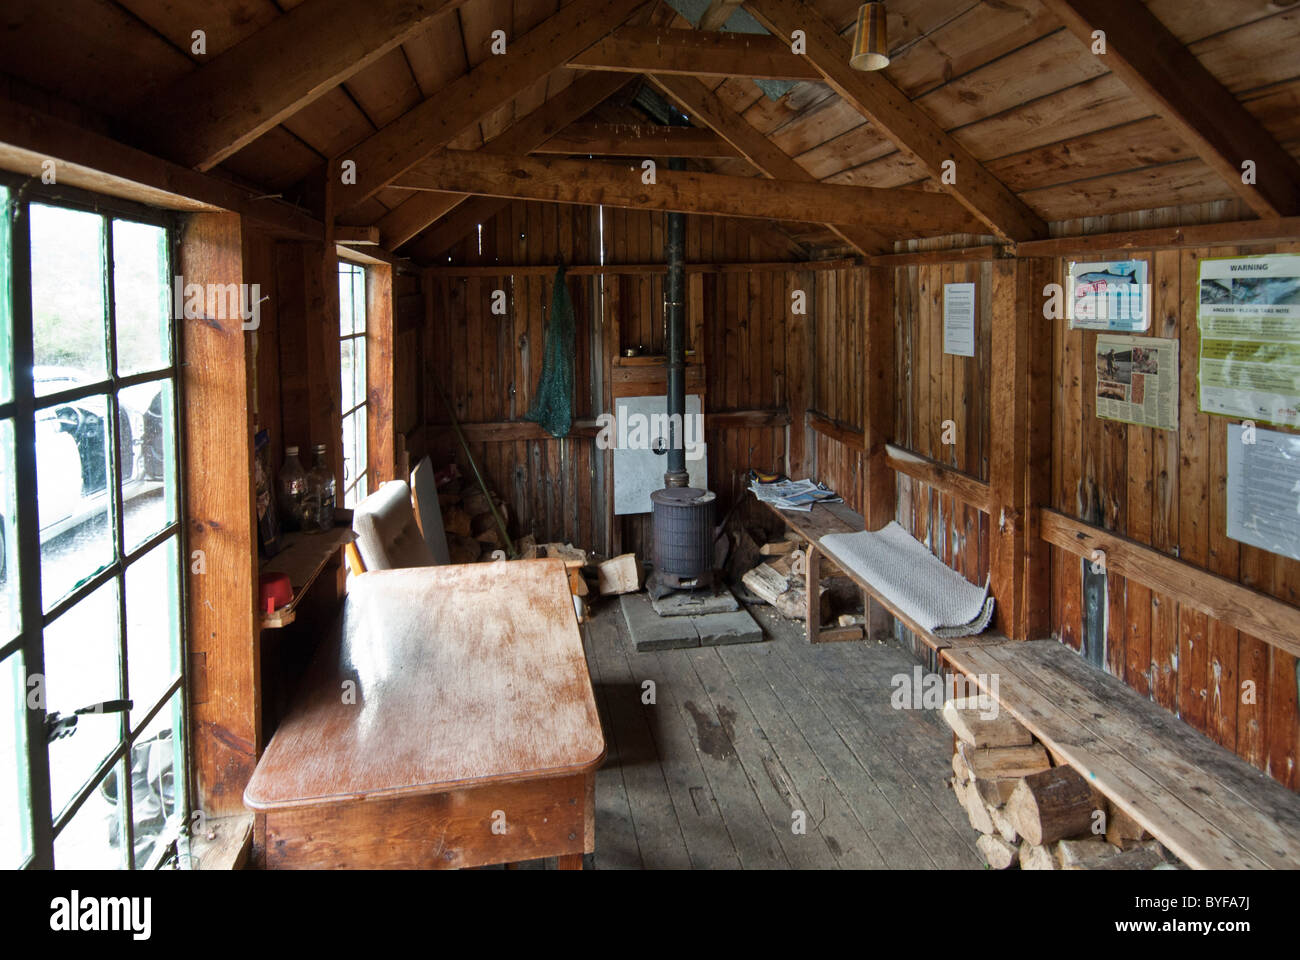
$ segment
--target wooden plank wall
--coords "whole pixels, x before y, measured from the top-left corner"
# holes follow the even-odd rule
[[[1300,603],[1300,563],[1236,542],[1226,537],[1226,440],[1228,424],[1241,421],[1199,413],[1197,392],[1198,338],[1196,315],[1198,260],[1207,257],[1300,252],[1300,244],[1134,252],[1113,258],[1149,257],[1153,292],[1152,335],[1180,340],[1180,421],[1177,433],[1098,419],[1095,414],[1095,333],[1067,330],[1063,321],[1056,325],[1054,366],[1058,373],[1054,401],[1053,506],[1064,513],[1106,528],[1292,604]],[[1107,670],[1293,789],[1300,789],[1296,658],[1195,612],[1180,609],[1176,601],[1112,574],[1107,577],[1105,611],[1104,646],[1091,652]],[[1053,550],[1053,626],[1062,643],[1082,652],[1086,640],[1082,560],[1061,550]],[[1241,684],[1253,679],[1257,692],[1254,703],[1242,703]]]
[[[896,402],[894,443],[987,482],[989,475],[989,397],[992,315],[992,262],[902,266],[895,270]],[[899,475],[898,521],[945,563],[972,582],[983,585],[989,573],[989,528],[987,515],[919,481]],[[943,353],[944,284],[975,283],[977,303],[977,343],[974,357],[968,358]],[[945,430],[945,421],[952,421],[950,431]]]
[[[542,371],[544,339],[554,279],[542,273],[456,276],[441,272],[428,275],[429,306],[422,333],[425,437],[412,442],[412,453],[427,448],[435,460],[464,459],[447,424],[439,387],[445,390],[463,424],[519,421],[527,411]],[[791,283],[783,270],[690,275],[688,328],[702,330],[701,343],[687,343],[706,364],[705,405],[711,488],[718,492],[722,512],[744,488],[743,476],[750,466],[785,470],[785,428],[773,426],[718,430],[708,428],[708,413],[785,408],[787,384],[785,371]],[[539,541],[562,540],[600,551],[649,549],[649,515],[619,518],[607,527],[605,459],[590,437],[511,439],[472,442],[471,449],[493,488],[508,502],[513,516],[512,533],[532,533]],[[665,214],[605,209],[603,231],[596,208],[522,202],[509,204],[479,231],[474,231],[448,254],[462,266],[581,264],[600,264],[602,234],[606,264],[663,263]],[[591,419],[610,405],[607,388],[612,354],[632,346],[663,353],[663,274],[611,274],[568,277],[576,323],[574,420]],[[789,256],[787,245],[763,224],[719,218],[687,217],[687,263],[769,262]],[[507,316],[490,314],[490,297],[497,288],[507,292]]]

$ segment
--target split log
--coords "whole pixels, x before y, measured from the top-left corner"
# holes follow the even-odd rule
[[[1094,822],[1094,812],[1104,809],[1104,801],[1084,778],[1071,767],[1055,767],[1048,770],[1025,776],[1016,788],[1007,804],[1008,814],[1018,833],[1034,844],[1045,844],[1088,831]]]
[[[982,779],[1017,778],[1049,769],[1050,763],[1046,752],[1040,744],[1025,746],[979,748],[963,741],[958,744],[974,776]]]
[[[952,765],[954,774],[960,782],[965,783],[973,779],[971,772],[963,754],[959,751],[955,751],[953,756]]]
[[[1011,821],[1004,806],[993,806],[985,804],[996,832],[1004,840],[1009,843],[1014,844],[1019,840],[1019,835],[1015,826]]]
[[[1134,819],[1118,807],[1112,804],[1108,806],[1105,835],[1108,842],[1123,849],[1127,849],[1136,843],[1150,839],[1150,834]]]
[[[1032,844],[1026,841],[1021,843],[1019,850],[1019,862],[1022,870],[1060,870],[1061,866],[1053,849],[1048,846]]]
[[[472,536],[472,517],[465,511],[459,508],[455,508],[445,512],[443,516],[444,530],[447,534],[454,534],[468,538]]]
[[[601,563],[597,567],[598,579],[598,589],[601,596],[631,593],[640,590],[642,569],[635,553],[626,553]]]
[[[947,701],[943,708],[943,717],[960,739],[976,747],[1000,747],[1029,746],[1034,742],[1029,731],[1008,713],[1000,709],[995,700],[972,697]],[[985,713],[993,713],[990,718]]]
[[[1016,860],[1018,852],[1015,846],[998,836],[990,835],[982,835],[977,840],[977,847],[990,868],[998,870],[1008,869]]]
[[[515,541],[515,545],[520,559],[536,559],[538,555],[538,550],[535,538],[532,534],[529,534]]]
[[[1085,861],[1073,869],[1116,870],[1150,870],[1168,867],[1170,862],[1166,855],[1163,847],[1155,841],[1148,841],[1125,851],[1094,861]]]
[[[760,555],[765,556],[783,556],[795,550],[798,545],[796,541],[787,540],[771,542],[762,545],[759,550]]]
[[[762,563],[742,575],[742,583],[756,596],[768,604],[775,606],[777,598],[789,589],[789,584],[787,578],[767,563]]]
[[[483,545],[470,537],[448,531],[446,533],[449,557],[449,563],[454,564],[475,563],[479,558]]]
[[[586,564],[587,557],[585,551],[570,544],[554,542],[549,542],[543,545],[544,555],[548,558],[559,558],[568,566],[582,566]]]
[[[973,778],[971,783],[985,803],[993,807],[1001,807],[1007,803],[1019,782],[1018,778],[1001,778],[997,779]]]
[[[1103,861],[1119,854],[1118,849],[1106,842],[1103,837],[1097,836],[1073,840],[1061,840],[1056,846],[1057,856],[1064,870],[1096,869]]]
[[[505,544],[499,529],[494,526],[492,526],[474,535],[476,540],[482,543],[489,544],[494,549],[503,549]]]
[[[986,806],[969,784],[963,784],[960,789],[960,797],[966,809],[972,828],[983,834],[993,834],[996,829]]]

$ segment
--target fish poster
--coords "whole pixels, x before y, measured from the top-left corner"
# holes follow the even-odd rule
[[[1144,259],[1113,262],[1072,262],[1069,266],[1069,280],[1067,303],[1067,317],[1071,329],[1106,330],[1142,333],[1150,328],[1150,286],[1148,280],[1148,263]]]
[[[1179,376],[1179,341],[1170,339],[1109,335],[1098,335],[1096,339],[1096,413],[1098,417],[1166,430],[1178,430]]]
[[[1200,336],[1199,379],[1200,409],[1204,412],[1300,428],[1300,255],[1269,255],[1243,258],[1216,258],[1199,262],[1198,324]]]

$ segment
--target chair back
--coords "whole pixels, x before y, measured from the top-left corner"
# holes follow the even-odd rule
[[[367,571],[434,565],[436,561],[418,528],[412,506],[409,486],[401,480],[390,480],[356,506],[353,516],[353,529],[357,536],[356,547]]]

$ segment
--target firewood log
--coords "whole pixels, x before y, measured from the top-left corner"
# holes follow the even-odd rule
[[[1112,804],[1108,806],[1105,835],[1108,842],[1123,849],[1128,849],[1136,843],[1150,839],[1150,834],[1134,819],[1118,807]]]
[[[1014,845],[995,835],[981,835],[977,840],[977,846],[986,863],[993,869],[1001,870],[1009,868],[1017,860],[1018,850]]]
[[[1008,713],[1000,709],[996,701],[987,700],[981,704],[981,698],[974,697],[947,701],[943,708],[943,717],[960,739],[976,747],[1000,747],[1029,746],[1034,742],[1029,731]],[[993,713],[993,717],[986,717],[985,713]]]
[[[1048,846],[1032,844],[1023,840],[1019,848],[1019,862],[1022,870],[1060,870],[1061,866],[1053,848]]]
[[[1017,778],[1048,769],[1051,765],[1046,752],[1039,743],[1026,746],[979,748],[962,741],[959,746],[974,776],[982,779]]]
[[[1041,845],[1087,832],[1094,822],[1094,812],[1104,809],[1104,801],[1084,778],[1071,767],[1056,767],[1023,777],[1007,803],[1008,814],[1018,833],[1032,843]]]
[[[626,553],[601,563],[597,567],[599,592],[602,596],[637,592],[641,587],[641,567],[635,553]]]

